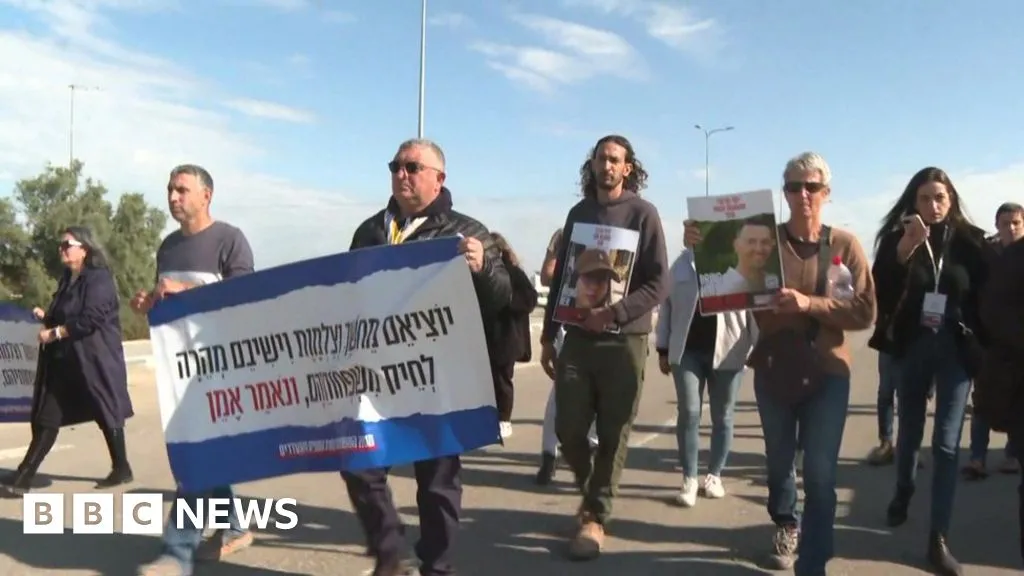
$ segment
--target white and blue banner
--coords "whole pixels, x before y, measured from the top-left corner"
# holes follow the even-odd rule
[[[11,303],[0,303],[0,423],[21,422],[28,422],[30,418],[37,367],[39,344],[38,337],[43,325],[27,310]]]
[[[458,237],[361,250],[295,263],[196,288],[166,298],[149,312],[160,407],[170,464],[180,491],[197,492],[220,486],[297,473],[351,470],[398,465],[440,456],[458,454],[498,442],[498,418],[483,327],[471,275],[464,257],[457,252]]]

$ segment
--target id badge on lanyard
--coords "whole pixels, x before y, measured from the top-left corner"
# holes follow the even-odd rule
[[[937,332],[943,324],[946,310],[947,296],[939,292],[939,283],[944,264],[945,238],[942,245],[943,249],[937,259],[928,239],[925,243],[934,274],[934,290],[925,293],[922,308],[921,324]]]
[[[384,218],[385,230],[389,245],[394,245],[401,244],[425,222],[426,217],[415,218],[404,226],[400,228],[394,216],[389,212],[385,212]]]

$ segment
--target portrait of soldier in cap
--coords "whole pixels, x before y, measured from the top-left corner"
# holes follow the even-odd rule
[[[612,263],[608,253],[603,250],[590,248],[584,251],[577,257],[576,266],[577,280],[575,286],[576,300],[575,307],[582,309],[594,309],[610,304],[612,293],[612,281],[620,282],[621,278]]]

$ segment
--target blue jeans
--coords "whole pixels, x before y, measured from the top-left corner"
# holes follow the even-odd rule
[[[895,398],[900,378],[898,360],[891,355],[879,352],[878,357],[878,368],[879,380],[877,400],[877,411],[879,440],[892,442],[894,437]]]
[[[712,426],[708,470],[710,474],[719,476],[727,461],[733,437],[734,410],[737,392],[742,380],[742,373],[737,370],[713,370],[711,355],[685,352],[679,364],[672,367],[677,396],[678,419],[676,429],[679,457],[685,478],[696,478],[698,473],[699,436],[704,391],[707,387],[710,406]]]
[[[177,526],[177,498],[188,500],[193,512],[197,512],[197,504],[199,500],[209,498],[235,498],[231,485],[217,488],[207,493],[191,494],[176,494],[176,500],[170,511],[170,515],[164,531],[164,555],[172,557],[189,570],[193,564],[195,553],[202,541],[203,533],[202,526],[185,527],[180,530]],[[228,521],[231,527],[228,531],[234,535],[243,534],[247,531],[241,524],[232,505],[228,517]],[[209,503],[204,503],[203,513],[209,518]],[[185,513],[183,519],[185,523],[191,522],[189,516]]]
[[[802,403],[793,405],[777,400],[768,386],[755,370],[754,385],[765,445],[769,493],[767,509],[773,522],[778,526],[800,526],[799,554],[793,570],[798,575],[821,575],[834,553],[834,527],[837,501],[836,488],[839,452],[845,427],[850,395],[850,378],[834,375],[827,376],[818,391]],[[802,516],[796,511],[797,495],[794,465],[798,442],[803,450],[804,509]],[[809,432],[798,436],[798,429]]]
[[[931,497],[931,529],[942,534],[947,533],[952,516],[958,472],[958,455],[966,409],[971,383],[960,359],[955,338],[950,329],[944,328],[935,333],[926,333],[910,344],[901,362],[902,377],[898,391],[899,423],[896,453],[897,471],[897,490],[914,491],[918,454],[922,441],[925,424],[929,389],[935,381],[935,411],[932,444],[933,471]]]
[[[984,464],[987,456],[990,438],[990,428],[985,418],[977,412],[972,413],[970,431],[970,457],[972,461],[978,461]],[[1009,434],[1004,450],[1004,454],[1006,458],[1016,458],[1016,450],[1013,436]]]

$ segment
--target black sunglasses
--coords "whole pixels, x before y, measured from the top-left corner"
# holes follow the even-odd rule
[[[403,167],[408,174],[412,175],[424,170],[432,168],[413,161],[401,163],[395,160],[393,160],[388,163],[388,168],[391,174],[397,174]]]
[[[826,184],[818,182],[800,182],[795,181],[791,182],[786,182],[783,187],[784,191],[791,194],[797,194],[805,190],[811,194],[815,194],[820,192],[826,188]]]

